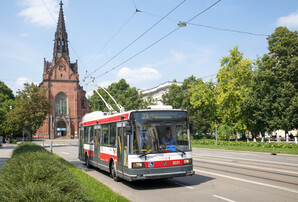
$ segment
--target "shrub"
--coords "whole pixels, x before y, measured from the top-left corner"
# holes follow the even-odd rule
[[[16,147],[13,151],[12,157],[13,159],[16,155],[23,154],[29,152],[41,152],[50,153],[47,150],[40,146],[34,143],[30,142],[24,142],[22,143]]]
[[[4,166],[1,172],[0,179],[0,201],[67,201],[86,201],[91,200],[83,193],[85,193],[78,182],[74,180],[73,176],[68,169],[53,156],[49,152],[45,152],[43,148],[37,145],[30,143],[24,143],[14,150],[14,155]],[[30,148],[35,152],[29,152]]]

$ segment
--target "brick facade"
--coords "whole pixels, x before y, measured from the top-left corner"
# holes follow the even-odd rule
[[[77,61],[75,63],[71,63],[69,58],[67,34],[65,27],[62,3],[60,1],[60,7],[59,18],[57,26],[57,30],[55,34],[53,59],[51,63],[44,58],[44,67],[43,80],[40,85],[47,89],[46,97],[47,96],[52,106],[50,112],[49,117],[44,121],[44,125],[40,128],[38,130],[35,137],[41,137],[50,138],[51,122],[50,117],[52,114],[52,130],[53,138],[78,138],[79,130],[79,123],[81,122],[84,115],[89,112],[89,104],[86,98],[86,93],[79,84],[78,66]]]

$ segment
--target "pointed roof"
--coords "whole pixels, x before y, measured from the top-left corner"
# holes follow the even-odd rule
[[[62,0],[61,0],[59,4],[60,6],[59,17],[58,17],[57,32],[58,30],[62,32],[66,32],[64,17],[63,9],[63,5]]]
[[[63,56],[67,63],[70,64],[69,52],[68,45],[68,36],[66,30],[65,23],[64,19],[63,6],[62,0],[60,2],[60,8],[57,26],[56,32],[55,33],[53,57],[53,67],[59,59],[59,58]]]

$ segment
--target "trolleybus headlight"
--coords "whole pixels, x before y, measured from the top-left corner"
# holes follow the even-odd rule
[[[143,168],[144,167],[144,163],[142,162],[135,162],[133,163],[132,164],[132,168]]]
[[[192,159],[184,159],[184,163],[182,164],[187,165],[192,163]]]

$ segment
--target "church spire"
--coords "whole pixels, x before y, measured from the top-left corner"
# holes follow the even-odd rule
[[[65,25],[63,10],[63,5],[62,0],[60,2],[60,8],[58,21],[57,28],[55,34],[53,57],[53,65],[55,65],[58,59],[59,59],[62,55],[68,64],[70,64],[69,52],[68,45],[68,38],[66,30]]]

